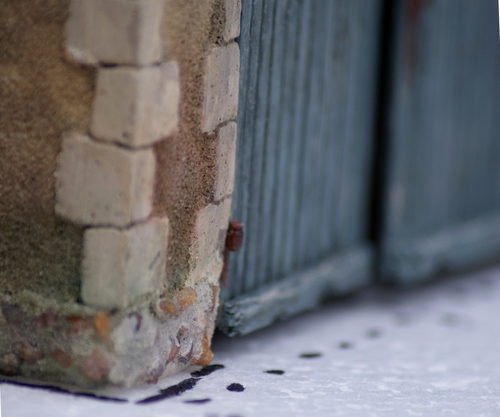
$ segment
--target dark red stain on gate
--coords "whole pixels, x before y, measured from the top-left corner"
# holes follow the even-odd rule
[[[418,44],[417,40],[418,26],[423,10],[434,2],[436,0],[406,0],[405,9],[405,43],[405,64],[407,84],[411,87],[413,85],[415,69],[418,57]]]

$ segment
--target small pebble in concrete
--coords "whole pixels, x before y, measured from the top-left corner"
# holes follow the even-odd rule
[[[24,317],[23,316],[23,312],[21,308],[17,306],[7,306],[1,309],[2,313],[2,314],[7,322],[7,323],[15,325],[17,325],[23,322]]]
[[[10,353],[8,353],[3,356],[0,360],[0,373],[5,375],[12,376],[17,375],[20,364],[18,359],[14,354]]]
[[[245,390],[244,386],[238,383],[231,383],[231,384],[227,386],[227,390],[233,392],[241,392]]]

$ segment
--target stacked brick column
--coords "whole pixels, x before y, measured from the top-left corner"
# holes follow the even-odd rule
[[[164,0],[72,0],[69,20],[67,26],[67,54],[77,62],[98,67],[97,84],[89,131],[69,133],[64,139],[56,174],[56,213],[85,227],[81,298],[85,304],[103,309],[126,308],[136,300],[151,294],[159,295],[165,283],[165,268],[169,223],[167,218],[155,218],[151,217],[156,165],[153,144],[176,133],[180,92],[178,67],[175,61],[165,61],[161,29]]]
[[[217,136],[216,157],[216,171],[212,202],[198,213],[196,224],[196,239],[193,249],[192,257],[194,266],[190,281],[195,282],[208,279],[212,283],[216,283],[220,275],[223,263],[222,254],[225,236],[221,231],[227,230],[231,206],[231,195],[233,191],[235,164],[237,124],[233,121],[237,115],[239,80],[239,65],[240,61],[238,44],[234,40],[240,33],[241,0],[225,0],[225,18],[226,24],[223,31],[222,44],[211,49],[207,58],[205,74],[205,96],[203,110],[202,131],[207,132],[215,131]]]

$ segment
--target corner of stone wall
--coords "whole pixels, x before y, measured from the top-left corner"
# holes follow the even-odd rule
[[[130,386],[156,380],[190,365],[207,365],[212,358],[210,347],[217,311],[223,246],[229,218],[234,177],[237,99],[238,95],[239,53],[235,38],[239,32],[240,0],[193,0],[192,6],[207,3],[197,11],[206,14],[216,4],[224,13],[220,34],[199,62],[203,62],[201,84],[191,88],[195,78],[186,76],[190,56],[181,63],[165,41],[165,11],[168,4],[175,3],[179,14],[191,13],[190,2],[166,0],[70,0],[70,11],[66,29],[66,51],[68,59],[97,71],[96,90],[88,129],[65,132],[55,174],[55,212],[62,218],[84,228],[80,302],[70,302],[54,306],[35,296],[1,294],[0,329],[16,328],[16,336],[0,341],[0,373],[13,377],[20,376],[86,388],[105,385]],[[179,192],[188,192],[198,197],[184,228],[179,228],[179,202],[170,200],[173,211],[155,209],[159,178],[172,182],[179,180],[175,176],[164,178],[164,164],[157,150],[166,147],[172,172],[180,172]],[[169,285],[169,266],[179,253],[189,261],[179,287]],[[194,164],[203,164],[196,175],[184,175],[185,160],[176,153],[185,151],[182,140],[189,135]],[[190,108],[183,103],[190,95],[203,97]],[[198,178],[204,178],[206,188],[201,196]],[[186,134],[186,118],[194,128]],[[206,163],[204,157],[209,154],[215,163]],[[192,42],[205,41],[193,37]]]
[[[223,246],[229,221],[235,169],[236,130],[239,78],[239,49],[235,39],[239,34],[241,0],[206,0],[215,9],[222,10],[223,16],[215,16],[222,22],[221,33],[203,57],[203,79],[200,86],[186,85],[194,74],[185,74],[176,60],[176,53],[168,50],[168,36],[175,36],[164,29],[166,1],[142,0],[133,3],[120,0],[72,0],[72,13],[68,23],[68,55],[83,64],[98,66],[96,93],[89,132],[68,134],[60,156],[57,177],[57,212],[73,221],[86,226],[82,272],[82,299],[87,305],[104,309],[127,309],[147,294],[153,295],[152,321],[167,327],[150,325],[156,341],[151,344],[151,360],[166,355],[167,361],[153,373],[164,375],[188,364],[206,365],[211,360],[210,341],[217,311]],[[195,214],[194,231],[182,237],[188,239],[188,267],[181,285],[174,290],[168,282],[168,260],[178,254],[168,252],[167,236],[176,219],[167,219],[165,212],[158,213],[153,206],[156,181],[163,175],[154,146],[164,142],[183,148],[183,143],[168,142],[188,134],[186,126],[195,126],[194,131],[201,128],[200,134],[213,141],[214,165],[209,168],[209,202]],[[125,356],[136,354],[134,345],[126,342],[136,337],[125,319],[114,332],[113,340]],[[195,190],[194,180],[183,179],[181,190]],[[117,380],[132,378],[121,374],[119,365],[109,375]],[[191,100],[199,87],[204,99],[183,104],[181,100]],[[156,343],[163,338],[165,352],[159,353]],[[105,28],[99,21],[113,17]],[[132,24],[132,14],[141,18]],[[175,167],[183,159],[170,161]],[[180,56],[187,61],[197,56]],[[204,150],[195,150],[194,154],[203,155]],[[195,147],[200,146],[199,139],[194,138]],[[151,314],[142,311],[143,320]],[[193,114],[201,118],[192,121]]]

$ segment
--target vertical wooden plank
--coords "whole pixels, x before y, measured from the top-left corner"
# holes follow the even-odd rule
[[[258,68],[258,73],[256,87],[256,105],[254,111],[252,144],[251,171],[249,189],[250,198],[247,203],[247,235],[245,245],[245,280],[244,291],[248,292],[258,287],[259,280],[256,274],[256,260],[259,246],[264,242],[259,241],[260,233],[259,227],[261,215],[261,195],[264,155],[266,147],[266,135],[269,81],[270,76],[269,72],[273,23],[274,12],[273,0],[262,1],[262,10],[259,43],[259,52],[252,64]]]
[[[314,240],[317,228],[317,221],[314,217],[314,210],[318,203],[318,191],[322,188],[320,183],[314,181],[313,173],[318,161],[316,160],[317,151],[322,145],[324,141],[318,134],[320,120],[326,116],[321,107],[324,85],[321,74],[324,63],[324,47],[325,41],[324,34],[326,30],[328,17],[326,13],[328,9],[323,1],[312,3],[310,33],[309,38],[313,39],[307,58],[309,65],[309,77],[308,82],[303,100],[306,106],[304,110],[304,122],[301,134],[300,162],[298,168],[299,187],[297,193],[300,197],[298,203],[298,222],[295,229],[295,245],[294,250],[298,262],[302,265],[310,265],[317,257],[317,245]],[[328,179],[322,179],[326,186]]]
[[[335,17],[334,41],[330,52],[331,58],[333,84],[332,89],[331,114],[331,127],[327,130],[333,142],[331,158],[333,175],[330,186],[329,199],[326,203],[323,220],[328,232],[331,246],[335,249],[341,246],[339,232],[340,210],[342,202],[340,198],[342,179],[342,162],[344,158],[344,146],[346,113],[348,100],[346,87],[349,81],[349,69],[348,64],[349,48],[349,37],[350,23],[348,13],[348,1],[342,0],[336,2]],[[363,7],[358,3],[357,7]]]
[[[312,1],[304,1],[300,6],[300,26],[295,29],[299,32],[297,46],[295,68],[296,75],[294,86],[295,97],[291,123],[292,127],[287,145],[290,151],[286,181],[284,185],[288,192],[286,203],[286,209],[283,213],[285,220],[284,232],[282,244],[283,258],[283,274],[288,274],[300,266],[298,255],[294,250],[296,242],[295,237],[295,232],[300,220],[300,214],[298,210],[298,203],[301,197],[298,188],[300,168],[300,148],[303,131],[305,106],[307,94],[307,84],[310,78],[310,63],[307,58],[310,47],[310,43],[315,41],[311,37],[310,33]]]
[[[240,42],[240,91],[245,93],[240,95],[238,116],[237,165],[235,180],[235,188],[233,199],[232,217],[245,223],[248,230],[248,203],[250,199],[249,188],[251,173],[251,164],[240,162],[251,158],[253,133],[254,129],[253,122],[256,103],[256,88],[258,67],[254,64],[256,55],[258,56],[260,43],[259,42],[262,11],[262,0],[249,0],[242,2],[242,10]],[[236,278],[230,280],[227,295],[223,294],[226,298],[233,297],[242,293],[245,285],[245,252],[241,251],[231,256],[230,276]],[[245,236],[245,246],[247,238]]]
[[[498,224],[500,217],[500,196],[498,185],[500,165],[494,161],[500,158],[498,135],[500,124],[497,114],[500,103],[500,55],[498,40],[497,2],[493,0],[479,0],[472,2],[466,0],[422,2],[419,11],[411,17],[408,13],[409,1],[397,1],[398,11],[397,41],[394,58],[394,79],[391,102],[389,132],[390,153],[385,210],[382,272],[386,280],[408,282],[427,279],[439,273],[476,265],[500,255],[500,242]]]
[[[292,133],[292,125],[295,94],[294,86],[297,75],[295,69],[298,44],[300,11],[298,0],[289,0],[285,9],[286,35],[283,46],[284,56],[282,62],[282,69],[283,79],[282,90],[278,93],[281,101],[278,115],[280,122],[277,139],[278,154],[276,163],[277,167],[276,179],[277,183],[275,198],[273,205],[276,214],[272,232],[270,239],[273,247],[273,258],[269,269],[271,278],[275,280],[282,279],[285,273],[285,253],[283,249],[284,245],[286,221],[284,214],[287,210],[287,196],[290,191],[286,184],[287,177],[290,169],[290,150],[289,139]]]
[[[270,268],[275,250],[272,239],[275,225],[280,221],[273,209],[274,197],[278,191],[277,172],[279,156],[278,138],[280,123],[280,110],[281,104],[280,97],[283,75],[283,47],[285,39],[287,1],[275,1],[272,3],[273,9],[273,18],[271,24],[273,28],[270,48],[271,56],[269,69],[268,104],[268,111],[266,115],[266,147],[264,151],[263,178],[263,185],[260,190],[261,196],[261,205],[259,215],[259,245],[256,257],[256,274],[260,285],[267,283],[272,279]]]
[[[337,120],[336,115],[336,103],[337,97],[335,93],[337,78],[334,70],[335,60],[334,47],[336,40],[335,36],[338,17],[337,13],[339,2],[328,2],[329,6],[328,12],[329,22],[325,36],[325,52],[323,72],[324,86],[325,91],[321,105],[322,105],[324,117],[321,118],[320,127],[320,134],[323,139],[321,152],[322,156],[322,160],[317,169],[318,184],[325,180],[323,191],[323,197],[318,203],[318,213],[317,221],[320,226],[318,231],[319,239],[317,239],[319,252],[323,255],[335,249],[334,244],[335,234],[331,227],[337,215],[337,210],[338,206],[334,200],[335,193],[335,189],[334,185],[338,170],[338,157],[336,152],[337,146],[333,129]]]
[[[234,331],[240,312],[250,321],[254,310],[260,317],[267,308],[271,308],[265,322],[274,320],[277,310],[268,303],[255,310],[244,301],[257,291],[264,299],[278,288],[286,288],[286,299],[295,300],[285,311],[301,311],[324,294],[340,294],[363,285],[370,278],[371,250],[367,243],[366,216],[368,207],[349,207],[363,201],[364,186],[352,182],[367,183],[373,109],[375,99],[372,94],[376,80],[377,60],[378,18],[379,0],[371,2],[368,8],[363,0],[254,0],[250,9],[249,0],[243,2],[241,45],[242,55],[237,166],[233,218],[245,222],[246,233],[243,249],[231,258],[230,276],[231,288],[224,293],[221,320]],[[292,293],[304,289],[302,285],[293,290],[297,274],[314,283],[309,294]],[[341,205],[347,222],[352,222],[354,237],[348,233],[349,225],[338,225]],[[253,322],[245,325],[245,331],[259,325]],[[362,20],[373,12],[373,22]],[[345,201],[341,201],[340,192],[345,192]]]

